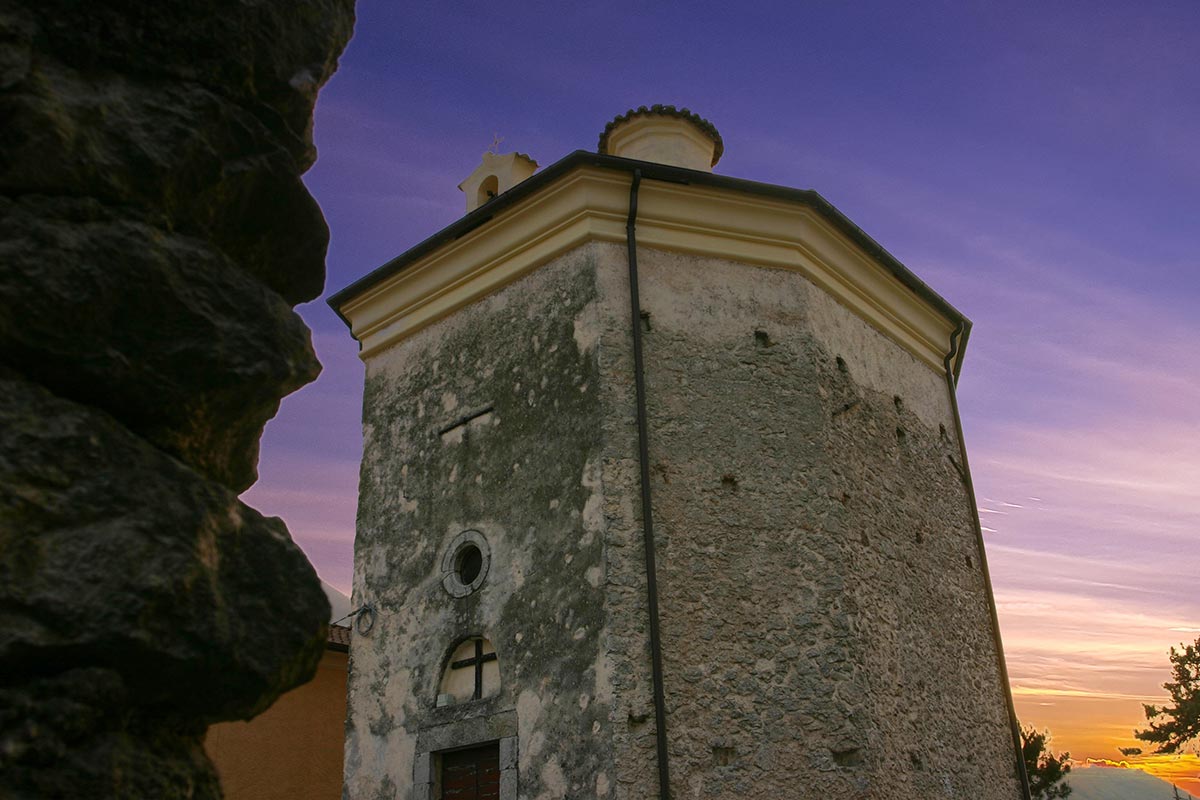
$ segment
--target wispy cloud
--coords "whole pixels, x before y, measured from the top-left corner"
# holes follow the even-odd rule
[[[1056,697],[1066,697],[1090,699],[1119,700],[1133,700],[1141,702],[1148,702],[1158,699],[1154,696],[1132,695],[1108,692],[1099,692],[1076,689],[1046,688],[1040,688],[1017,685],[1013,685],[1012,690],[1013,696]]]
[[[1081,245],[1071,260],[1048,264],[1035,251],[1048,240],[1050,250],[1063,251],[1064,235],[1054,234],[1015,245],[975,244],[1011,277],[998,285],[993,270],[976,287],[962,271],[949,278],[971,295],[986,293],[989,301],[972,341],[962,398],[975,481],[984,500],[981,511],[1002,538],[989,537],[988,553],[1015,699],[1023,721],[1051,729],[1059,746],[1082,756],[1116,756],[1116,747],[1137,745],[1131,732],[1146,723],[1140,705],[1162,699],[1161,684],[1168,674],[1167,647],[1200,631],[1200,597],[1194,592],[1195,575],[1200,573],[1200,453],[1194,446],[1200,439],[1200,371],[1197,360],[1200,320],[1178,316],[1156,298],[1095,279],[1081,262],[1106,263],[1110,270],[1138,270],[1137,263]]]
[[[1072,759],[1073,771],[1081,769],[1113,769],[1141,771],[1170,782],[1192,793],[1200,792],[1200,757],[1192,754],[1164,755],[1149,754],[1116,760],[1105,758]],[[1131,790],[1136,791],[1138,787],[1130,786]]]

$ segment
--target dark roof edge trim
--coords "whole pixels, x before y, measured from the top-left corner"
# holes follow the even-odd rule
[[[341,314],[339,307],[356,296],[378,285],[402,271],[417,260],[447,243],[461,237],[509,207],[515,205],[572,170],[585,166],[629,172],[641,170],[643,179],[658,180],[724,189],[799,203],[819,213],[838,230],[887,269],[896,279],[952,321],[966,325],[961,347],[965,348],[971,325],[970,320],[932,289],[816,191],[797,189],[649,162],[640,161],[579,150],[568,155],[527,179],[329,297],[327,303],[349,327],[349,320]],[[956,374],[961,367],[963,350],[960,349]]]

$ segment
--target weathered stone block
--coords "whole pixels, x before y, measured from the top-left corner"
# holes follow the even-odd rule
[[[315,377],[319,369],[305,327],[289,306],[319,294],[328,230],[299,176],[312,163],[311,114],[317,91],[332,71],[354,23],[351,0],[167,2],[145,5],[117,0],[0,1],[0,119],[0,376],[0,797],[211,798],[221,791],[199,741],[212,721],[249,717],[312,674],[323,648],[328,606],[315,575],[279,520],[263,518],[235,497],[254,480],[258,437],[282,397]]]
[[[188,798],[192,800],[215,800],[221,797],[220,785],[193,730],[174,721],[167,723],[131,705],[136,700],[114,671],[93,667],[70,670],[33,679],[16,687],[0,686],[0,795],[15,800],[51,798]]]
[[[324,648],[328,603],[317,582],[299,582],[309,565],[278,519],[262,517],[223,486],[204,479],[98,411],[59,398],[7,371],[0,375],[0,671],[8,683],[49,677],[82,664],[93,664],[119,679],[130,713],[151,712],[195,729],[217,720],[253,716],[282,692],[306,680]]]
[[[299,0],[287,3],[210,0],[200,5],[182,0],[168,0],[149,6],[115,0],[94,0],[85,4],[69,0],[12,0],[0,13],[19,22],[8,27],[24,33],[36,18],[39,51],[83,71],[111,75],[154,75],[168,83],[201,85],[235,101],[291,134],[288,144],[303,172],[316,157],[311,144],[312,111],[318,91],[336,68],[336,59],[353,31],[353,0]],[[30,41],[22,35],[17,42]]]
[[[316,378],[320,368],[303,323],[281,298],[236,268],[221,252],[205,242],[124,218],[96,200],[34,197],[11,201],[0,197],[0,257],[7,267],[0,275],[0,300],[10,312],[0,317],[0,360],[66,397],[104,408],[134,431],[214,479],[236,490],[247,488],[256,477],[258,439],[263,425],[277,410],[279,398]]]
[[[109,205],[112,212],[132,220],[146,220],[170,230],[205,239],[223,251],[235,263],[292,303],[313,299],[322,290],[328,232],[319,208],[300,180],[301,165],[285,140],[295,135],[203,86],[124,76],[86,74],[51,60],[41,62],[0,95],[0,115],[13,122],[5,126],[0,164],[0,191],[13,195],[89,196]]]

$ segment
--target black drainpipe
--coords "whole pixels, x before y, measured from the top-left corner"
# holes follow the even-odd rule
[[[950,339],[950,349],[944,361],[945,375],[960,448],[961,474],[968,498],[976,537],[980,568],[983,573],[991,620],[993,638],[997,656],[1000,675],[1004,689],[1012,740],[1016,757],[1016,767],[1022,790],[1022,800],[1030,800],[1030,785],[1024,761],[1021,736],[1004,656],[998,618],[986,556],[983,535],[976,498],[968,462],[962,425],[956,394],[956,380],[951,366],[958,350],[960,338],[965,328],[965,323],[960,322]]]
[[[634,169],[631,186],[628,217],[626,225],[636,399],[636,411],[639,446],[641,499],[648,601],[650,646],[651,650],[659,786],[661,800],[670,800],[667,734],[656,572],[655,546],[653,531],[645,384],[635,229],[639,188],[642,176],[640,169]]]

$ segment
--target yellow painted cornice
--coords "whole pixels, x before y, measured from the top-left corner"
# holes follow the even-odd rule
[[[719,185],[678,184],[649,179],[641,183],[636,226],[638,246],[717,258],[802,273],[844,305],[940,374],[952,334],[960,320],[920,295],[808,204]],[[463,234],[430,247],[396,271],[358,290],[354,285],[330,300],[362,345],[360,355],[364,360],[441,318],[496,291],[553,258],[588,241],[624,242],[631,172],[581,164],[556,177]]]

